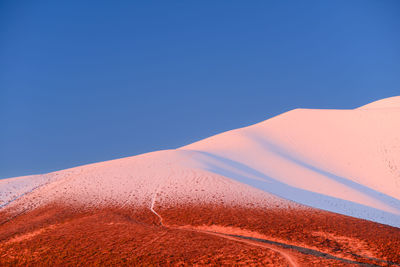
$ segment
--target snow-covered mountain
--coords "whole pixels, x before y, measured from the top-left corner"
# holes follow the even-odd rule
[[[137,207],[171,206],[192,203],[222,203],[234,206],[285,207],[303,208],[307,206],[394,226],[400,228],[400,97],[394,97],[375,102],[353,110],[330,110],[296,109],[251,126],[222,133],[174,150],[159,151],[127,158],[87,165],[42,175],[27,176],[0,180],[0,206],[2,210],[31,210],[52,203],[98,207],[102,206]]]

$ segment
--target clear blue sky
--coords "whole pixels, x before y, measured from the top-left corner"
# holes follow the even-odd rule
[[[252,124],[297,107],[320,108],[353,108],[378,99],[400,94],[400,0],[289,1],[29,1],[2,0],[0,7],[0,178],[40,173],[162,149],[175,148],[223,131]]]

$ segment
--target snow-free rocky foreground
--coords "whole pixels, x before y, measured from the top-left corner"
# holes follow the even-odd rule
[[[131,157],[77,167],[47,174],[5,179],[0,180],[0,206],[2,210],[32,210],[50,203],[62,203],[95,207],[111,205],[123,207],[152,207],[156,204],[169,206],[191,203],[212,203],[236,206],[278,207],[301,207],[298,204],[393,226],[400,227],[400,97],[391,97],[351,110],[330,110],[296,109],[251,126],[222,133],[174,150],[159,151]]]

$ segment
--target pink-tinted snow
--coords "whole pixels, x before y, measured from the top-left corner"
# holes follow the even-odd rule
[[[252,126],[226,132],[174,150],[153,152],[137,156],[83,166],[39,176],[0,180],[0,199],[5,207],[24,208],[34,208],[47,203],[58,202],[88,206],[110,205],[125,206],[151,206],[156,200],[159,205],[172,205],[186,203],[223,203],[227,205],[255,205],[261,207],[277,207],[298,206],[288,200],[313,207],[400,227],[400,96],[375,102],[353,110],[326,110],[296,109]]]

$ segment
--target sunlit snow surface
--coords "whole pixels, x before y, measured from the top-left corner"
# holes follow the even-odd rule
[[[162,151],[116,160],[78,167],[49,174],[0,180],[0,203],[3,207],[34,208],[55,201],[71,204],[83,204],[89,206],[109,205],[128,206],[149,206],[155,195],[159,202],[170,205],[194,202],[215,202],[235,205],[280,206],[297,206],[283,199],[317,208],[400,227],[400,96],[375,102],[354,110],[323,110],[297,109],[252,126],[223,133],[175,150]]]

